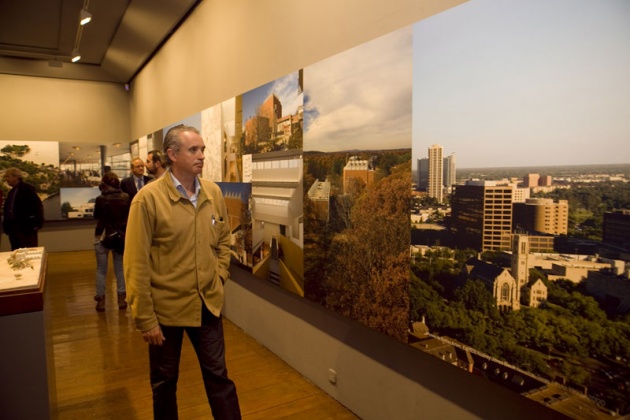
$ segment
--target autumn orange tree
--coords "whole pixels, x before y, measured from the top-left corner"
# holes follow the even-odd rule
[[[410,242],[409,215],[409,195],[410,175],[407,171],[395,173],[384,178],[365,189],[355,201],[350,214],[351,226],[335,236],[331,247],[334,260],[323,284],[326,295],[325,302],[326,306],[361,323],[406,343],[409,314],[409,246]]]

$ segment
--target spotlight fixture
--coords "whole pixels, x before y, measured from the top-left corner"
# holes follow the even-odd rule
[[[92,14],[86,10],[84,9],[83,8],[80,12],[80,23],[81,25],[85,25],[91,21],[92,19]]]
[[[72,57],[71,60],[73,63],[78,62],[81,58],[81,56],[77,48],[75,48],[72,53]]]

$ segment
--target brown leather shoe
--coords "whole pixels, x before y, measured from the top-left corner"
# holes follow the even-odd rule
[[[118,306],[120,310],[126,309],[127,307],[127,303],[125,299],[126,298],[126,294],[124,293],[122,294],[118,294]]]
[[[105,311],[105,297],[104,295],[102,296],[95,296],[94,299],[97,303],[96,307],[96,311],[101,312]]]

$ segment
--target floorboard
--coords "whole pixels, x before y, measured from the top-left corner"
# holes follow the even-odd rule
[[[93,251],[52,253],[48,255],[47,283],[45,308],[48,320],[47,337],[52,342],[55,367],[56,398],[52,419],[97,419],[142,420],[152,418],[152,401],[148,376],[148,350],[140,335],[133,327],[128,310],[117,310],[115,284],[111,263],[108,271],[106,312],[96,313],[94,300],[96,260]],[[267,349],[225,318],[226,359],[230,376],[236,382],[243,419],[358,419],[355,415],[306,379]],[[200,371],[191,345],[185,339],[182,355],[178,388],[178,404],[181,419],[212,419],[203,388]]]

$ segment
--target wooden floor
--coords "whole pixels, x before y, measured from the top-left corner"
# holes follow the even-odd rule
[[[56,400],[53,419],[112,419],[123,420],[152,418],[152,400],[149,382],[147,346],[131,323],[128,310],[118,311],[115,300],[115,282],[110,261],[107,288],[107,307],[104,313],[95,312],[95,257],[92,251],[49,253],[46,298],[46,313],[49,321],[48,333],[53,345],[55,366]],[[243,419],[269,419],[280,418],[303,419],[356,419],[357,417],[229,321],[224,319],[227,364],[230,377],[236,382]],[[180,419],[207,419],[212,418],[203,388],[199,369],[193,349],[185,338],[181,361],[178,394]]]

